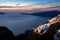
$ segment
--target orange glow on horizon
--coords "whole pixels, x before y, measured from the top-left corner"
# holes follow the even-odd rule
[[[60,9],[60,8],[55,8],[43,7],[35,7],[37,6],[33,7],[35,6],[30,7],[32,6],[29,6],[25,7],[20,7],[8,8],[0,8],[0,10],[56,10]]]
[[[20,8],[0,8],[0,10],[33,10],[35,8],[29,7],[23,7],[25,8],[22,7]]]
[[[48,8],[45,6],[21,6],[23,7],[19,7],[7,8],[0,8],[0,10],[32,10],[42,8]]]

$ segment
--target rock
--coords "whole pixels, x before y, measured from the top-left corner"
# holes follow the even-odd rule
[[[60,23],[55,23],[51,25],[48,29],[46,33],[42,35],[34,33],[33,30],[28,30],[24,33],[17,36],[16,39],[17,40],[54,40],[54,34],[56,33],[55,30],[56,29],[58,29],[59,28],[60,30]],[[56,28],[56,26],[57,26],[57,27]]]
[[[36,40],[41,37],[39,36],[41,35],[36,34],[31,30],[27,30],[25,33],[17,36],[16,40]]]
[[[7,28],[4,26],[0,26],[0,40],[15,40],[15,36],[13,35],[12,31],[11,31]]]

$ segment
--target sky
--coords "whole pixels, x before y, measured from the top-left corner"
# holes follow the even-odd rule
[[[60,0],[0,0],[0,6],[16,6],[20,5],[21,6],[25,6],[34,4],[38,4],[38,3],[42,5],[43,5],[55,6],[57,3],[59,7],[60,6],[59,3],[60,5]],[[53,4],[54,4],[55,5],[53,5]]]
[[[22,10],[26,9],[26,8],[31,10],[33,7],[33,9],[36,8],[44,8],[51,7],[60,6],[60,0],[0,0],[0,8],[1,8],[6,6],[19,7],[21,8],[19,9],[24,9]],[[26,6],[24,7],[20,7],[22,6]],[[16,9],[18,8],[14,8],[12,9]],[[5,8],[8,9],[8,8],[9,7]],[[3,9],[5,9],[4,7]],[[2,6],[3,7],[1,7],[1,6]],[[10,9],[11,9],[11,8],[10,7]]]

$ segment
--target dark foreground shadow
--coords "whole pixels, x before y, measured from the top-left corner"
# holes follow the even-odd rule
[[[42,35],[34,33],[33,30],[28,30],[23,34],[17,36],[16,39],[17,40],[54,40],[54,35],[56,32],[56,30],[60,29],[60,23],[58,22],[59,23],[52,24],[48,29],[46,33]]]
[[[0,40],[15,40],[15,36],[13,35],[12,31],[11,31],[7,28],[4,26],[0,26]]]
[[[42,35],[34,33],[33,30],[28,30],[24,32],[26,33],[23,33],[15,37],[13,33],[11,32],[13,31],[11,31],[7,28],[3,26],[4,27],[0,26],[0,40],[54,40],[54,34],[56,33],[55,29],[56,30],[60,29],[60,22],[53,24],[50,26],[50,29],[49,27],[46,33]]]

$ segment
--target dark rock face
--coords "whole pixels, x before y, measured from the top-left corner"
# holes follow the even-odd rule
[[[55,30],[56,29],[60,29],[60,23],[54,23],[56,24],[52,24],[45,34],[41,35],[35,33],[31,30],[27,30],[24,34],[18,35],[16,38],[16,40],[54,40],[54,34],[56,33]],[[56,28],[56,26],[57,26],[57,27]]]
[[[16,39],[17,40],[36,40],[40,39],[40,35],[36,34],[31,30],[29,30],[25,32],[25,34],[18,35]]]
[[[15,37],[11,31],[7,28],[3,26],[0,26],[0,40],[54,40],[54,34],[56,33],[55,29],[56,30],[60,29],[60,22],[53,24],[50,26],[45,34],[41,35],[33,32],[33,30],[28,30],[24,32],[26,33],[23,33]]]
[[[15,40],[15,37],[11,31],[7,28],[3,26],[0,26],[0,40]]]

